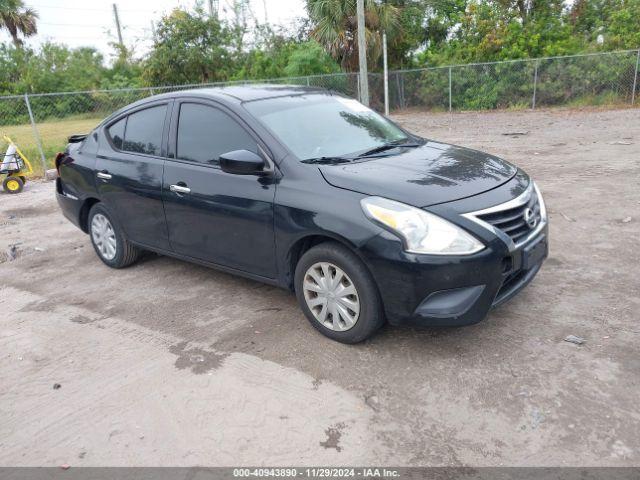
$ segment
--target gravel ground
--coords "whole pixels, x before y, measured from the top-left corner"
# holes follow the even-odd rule
[[[552,254],[534,282],[515,299],[491,313],[485,321],[472,327],[449,329],[384,328],[374,339],[356,346],[345,346],[321,337],[304,319],[291,293],[169,258],[153,256],[126,270],[111,271],[96,258],[87,237],[65,220],[57,209],[51,183],[29,183],[21,196],[0,195],[0,466],[196,465],[470,465],[623,466],[640,464],[640,354],[640,279],[638,275],[640,226],[640,110],[582,111],[557,111],[433,114],[410,112],[394,116],[401,124],[424,136],[490,151],[524,168],[538,181],[550,211]],[[585,338],[582,346],[563,341],[570,334]]]

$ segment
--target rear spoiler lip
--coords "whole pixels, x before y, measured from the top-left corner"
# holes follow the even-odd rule
[[[83,141],[89,134],[75,134],[68,137],[68,143],[78,143]]]

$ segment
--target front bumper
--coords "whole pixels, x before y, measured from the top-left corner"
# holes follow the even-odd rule
[[[545,218],[544,226],[536,230],[536,234],[525,242],[515,247],[489,230],[471,221],[464,226],[482,239],[487,248],[476,254],[468,256],[442,256],[409,254],[403,250],[401,242],[392,234],[385,231],[370,241],[362,251],[378,285],[388,321],[392,324],[415,324],[427,326],[458,326],[475,324],[484,319],[491,308],[506,302],[531,282],[540,269],[548,254],[548,225]],[[459,208],[468,208],[467,202]],[[442,206],[442,213],[448,207]]]

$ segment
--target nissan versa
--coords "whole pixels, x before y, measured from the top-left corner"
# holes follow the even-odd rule
[[[57,199],[65,216],[89,235],[99,259],[115,269],[130,265],[146,250],[200,263],[295,291],[299,304],[313,326],[328,337],[348,344],[368,339],[383,323],[457,326],[481,322],[490,309],[512,297],[533,279],[548,254],[548,218],[540,191],[525,172],[489,154],[415,136],[356,101],[328,91],[288,86],[256,86],[174,92],[144,99],[114,113],[89,134],[72,136],[65,152],[57,155]]]

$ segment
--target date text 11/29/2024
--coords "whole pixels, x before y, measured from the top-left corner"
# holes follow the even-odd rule
[[[259,468],[237,468],[233,470],[233,477],[238,478],[264,478],[273,477],[306,478],[400,478],[400,472],[396,469],[372,467],[354,468],[324,467],[286,468],[274,468],[263,467]]]

